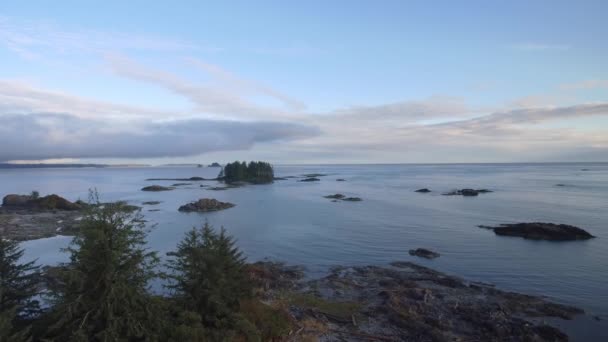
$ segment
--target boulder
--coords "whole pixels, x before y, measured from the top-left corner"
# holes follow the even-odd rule
[[[594,236],[581,228],[569,225],[537,222],[527,223],[503,224],[497,227],[479,226],[481,228],[485,228],[493,230],[496,235],[507,236],[512,236],[523,237],[524,239],[558,241],[583,240],[594,238]]]
[[[336,181],[341,182],[347,181],[345,179],[339,178],[337,179],[336,180]]]
[[[314,178],[319,177],[326,176],[326,174],[318,173],[312,173],[308,174],[304,174],[301,176],[309,178]]]
[[[442,194],[447,196],[458,195],[471,197],[473,196],[477,196],[480,194],[493,192],[491,190],[485,189],[476,189],[464,188],[466,189],[461,189],[452,191],[447,193]]]
[[[171,187],[166,187],[158,185],[150,185],[152,186],[147,186],[142,188],[141,190],[144,191],[151,191],[155,192],[162,191],[167,191],[175,189]]]
[[[41,209],[47,209],[52,210],[56,209],[61,210],[78,210],[82,208],[79,205],[71,202],[66,199],[59,196],[55,194],[50,195],[46,196],[35,199],[30,200],[29,202]]]
[[[26,195],[9,194],[3,198],[3,206],[29,209],[50,210],[77,210],[81,209],[81,205],[71,202],[66,199],[55,194],[48,195],[43,197],[36,198]]]
[[[32,197],[28,195],[9,194],[9,195],[4,196],[2,205],[6,207],[11,206],[25,206],[30,199],[31,201]]]
[[[362,201],[362,199],[358,197],[348,197],[341,199],[344,201],[351,201],[355,202],[358,201]]]
[[[215,199],[204,198],[197,201],[189,203],[185,205],[180,206],[178,210],[182,212],[203,212],[216,211],[230,208],[235,206],[234,204],[227,202],[222,202]]]
[[[338,194],[324,196],[324,198],[333,199],[341,199],[345,198],[345,195],[341,194],[338,193]]]
[[[320,181],[320,179],[315,177],[311,177],[307,178],[299,180],[301,182],[309,182]]]
[[[432,191],[427,188],[420,188],[422,189],[415,190],[415,192],[422,193],[428,193]]]
[[[415,249],[409,250],[409,254],[413,256],[416,256],[428,259],[432,259],[436,258],[440,256],[440,254],[424,248],[419,248]]]

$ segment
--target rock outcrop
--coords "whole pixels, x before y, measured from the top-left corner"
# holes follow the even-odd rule
[[[409,250],[409,254],[413,256],[416,256],[428,259],[434,259],[440,256],[440,254],[436,252],[423,248],[419,248],[415,249]]]
[[[347,197],[342,199],[344,201],[356,202],[361,201],[363,200],[359,197]]]
[[[311,182],[320,181],[320,179],[315,177],[311,177],[307,178],[299,180],[299,182]]]
[[[476,189],[464,188],[466,189],[461,189],[452,191],[447,193],[442,194],[448,196],[456,195],[467,196],[469,197],[472,196],[477,196],[480,194],[493,192],[491,190],[485,189]]]
[[[479,227],[493,230],[496,235],[521,237],[525,239],[538,240],[560,241],[583,240],[594,238],[594,236],[581,228],[569,225],[537,222],[527,223],[503,224],[497,227],[483,226],[479,226]]]
[[[174,188],[172,187],[168,187],[157,185],[150,185],[152,186],[147,186],[142,188],[141,191],[149,191],[153,192],[166,191],[174,190]]]
[[[222,202],[215,199],[203,198],[203,199],[180,206],[178,210],[182,212],[205,212],[222,210],[230,208],[236,206],[232,203],[226,202]]]
[[[55,194],[48,195],[43,197],[34,197],[26,195],[8,194],[3,199],[3,207],[8,207],[28,209],[39,210],[67,210],[69,211],[81,209],[81,206]]]
[[[415,192],[420,193],[427,193],[431,192],[431,190],[427,188],[420,188],[422,189],[415,190]]]

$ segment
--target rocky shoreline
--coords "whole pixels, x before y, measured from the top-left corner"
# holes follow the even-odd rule
[[[393,262],[390,267],[368,266],[346,267],[333,267],[326,277],[306,281],[303,268],[268,262],[258,262],[250,266],[250,274],[258,287],[258,293],[268,305],[286,307],[286,313],[295,324],[291,337],[295,340],[308,339],[322,341],[362,340],[377,341],[568,341],[568,336],[555,327],[539,322],[541,317],[551,317],[568,321],[585,312],[579,308],[553,303],[538,297],[499,290],[490,285],[470,282],[409,262]]]

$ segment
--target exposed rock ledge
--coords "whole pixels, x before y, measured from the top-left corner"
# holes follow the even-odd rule
[[[480,194],[489,193],[493,192],[493,191],[486,189],[474,189],[464,188],[466,189],[461,189],[452,191],[447,193],[442,194],[448,196],[458,195],[465,196],[477,196]]]
[[[581,228],[569,225],[537,222],[527,223],[503,224],[497,227],[486,226],[480,225],[479,227],[493,230],[496,235],[524,237],[524,239],[557,241],[584,240],[594,238],[594,236]]]
[[[415,249],[409,250],[409,254],[413,256],[416,256],[428,259],[434,259],[440,256],[440,254],[436,252],[423,248],[419,248]]]
[[[320,279],[304,281],[300,270],[290,267],[284,268],[279,264],[266,262],[250,265],[250,273],[261,294],[270,304],[285,307],[295,324],[293,340],[349,341],[353,340],[378,341],[568,341],[568,336],[556,328],[542,323],[541,317],[555,317],[568,320],[584,312],[577,308],[549,302],[542,298],[498,290],[493,287],[469,282],[408,262],[395,262],[391,264],[394,268],[371,266],[333,268],[327,276]]]

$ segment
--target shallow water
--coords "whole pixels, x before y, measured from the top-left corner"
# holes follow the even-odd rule
[[[469,279],[493,283],[501,288],[531,294],[544,295],[559,302],[577,305],[602,318],[597,324],[605,327],[608,317],[608,228],[608,164],[464,164],[460,165],[351,165],[277,166],[275,172],[279,177],[317,172],[329,174],[317,182],[299,182],[295,179],[282,180],[270,185],[254,185],[223,191],[204,190],[199,184],[215,185],[215,182],[199,182],[167,192],[141,192],[140,187],[153,184],[169,185],[177,181],[146,182],[146,178],[216,177],[217,168],[161,167],[147,168],[56,169],[0,170],[1,195],[39,190],[41,194],[57,193],[71,200],[86,199],[89,188],[96,187],[105,201],[121,199],[136,204],[146,201],[158,200],[163,202],[156,206],[144,206],[145,219],[157,224],[149,236],[149,246],[162,254],[172,250],[187,230],[208,220],[214,226],[223,226],[238,239],[238,245],[252,261],[267,257],[289,263],[306,265],[312,275],[320,274],[331,265],[384,264],[396,260],[409,260]],[[562,242],[529,241],[519,238],[495,236],[492,232],[475,226],[524,221],[543,221],[576,225],[585,229],[599,238],[586,241]],[[65,236],[22,243],[29,258],[39,258],[39,263],[52,264],[67,258],[57,251],[71,240]],[[205,197],[236,203],[236,207],[224,211],[202,214],[177,212],[179,205]],[[465,187],[490,189],[496,191],[475,197],[441,196],[442,192]],[[419,247],[429,248],[441,253],[441,257],[431,261],[409,256],[407,250]],[[322,196],[335,193],[363,197],[363,202],[332,202]],[[413,191],[423,187],[431,188],[432,193],[420,194]],[[346,182],[336,182],[335,178],[345,178]],[[159,212],[147,212],[157,207]]]

